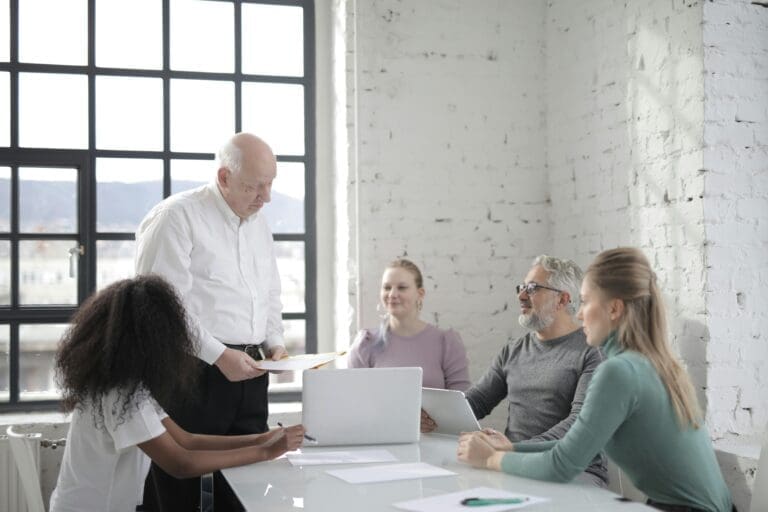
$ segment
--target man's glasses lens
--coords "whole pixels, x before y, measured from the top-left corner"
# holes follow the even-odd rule
[[[541,288],[558,292],[562,292],[560,290],[542,285],[532,282],[525,284],[520,284],[516,286],[516,291],[518,295],[524,291],[525,291],[527,295],[531,295],[535,294],[537,290]]]
[[[538,287],[536,283],[530,283],[526,284],[520,284],[516,286],[516,292],[519,294],[525,291],[527,295],[528,294],[530,295],[534,293]]]

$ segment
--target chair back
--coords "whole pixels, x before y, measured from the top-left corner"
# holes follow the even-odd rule
[[[45,512],[45,507],[43,501],[39,475],[31,442],[34,439],[40,438],[42,434],[26,434],[15,431],[14,426],[9,426],[6,431],[10,445],[11,450],[23,487],[27,503],[27,512]]]
[[[751,512],[763,512],[768,510],[768,426],[763,435],[763,441],[754,482],[750,508]]]

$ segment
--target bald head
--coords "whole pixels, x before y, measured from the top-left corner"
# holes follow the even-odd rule
[[[222,195],[229,206],[241,219],[245,219],[258,212],[271,198],[271,187],[276,174],[276,159],[270,147],[261,138],[249,133],[237,133],[222,148],[219,153],[219,168],[217,172],[217,182]]]

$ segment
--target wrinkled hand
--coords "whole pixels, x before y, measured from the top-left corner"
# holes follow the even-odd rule
[[[281,345],[278,345],[268,350],[269,352],[268,356],[274,361],[280,360],[284,357],[289,356],[285,347]]]
[[[226,348],[219,358],[214,363],[224,375],[229,380],[233,382],[240,381],[260,376],[266,373],[265,370],[260,369],[257,362],[244,352],[228,348]]]
[[[420,426],[420,431],[423,433],[428,433],[434,431],[437,427],[436,423],[428,414],[424,409],[421,409]]]
[[[277,361],[283,358],[288,356],[287,351],[283,345],[279,345],[265,351],[265,356],[274,361]],[[281,374],[285,372],[282,370],[270,370],[270,373],[277,374]]]
[[[513,451],[514,447],[513,443],[503,434],[493,429],[489,428],[484,428],[481,432],[486,435],[485,439],[493,448],[497,450],[508,451]]]
[[[487,436],[481,432],[473,432],[471,433],[465,433],[460,436],[457,451],[457,456],[460,461],[465,462],[475,467],[484,469],[488,468],[488,459],[497,452],[490,443],[486,440]]]

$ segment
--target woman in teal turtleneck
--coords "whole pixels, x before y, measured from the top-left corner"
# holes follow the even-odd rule
[[[665,314],[655,275],[641,251],[633,248],[619,248],[601,253],[587,270],[581,289],[582,306],[579,313],[589,345],[601,347],[607,359],[595,371],[578,418],[565,436],[559,441],[510,443],[503,435],[487,431],[465,434],[459,439],[458,458],[477,467],[499,470],[512,474],[536,479],[560,482],[569,481],[584,470],[597,453],[603,449],[649,499],[649,504],[661,510],[727,512],[732,509],[730,494],[721,475],[690,379],[671,352],[667,338]]]

